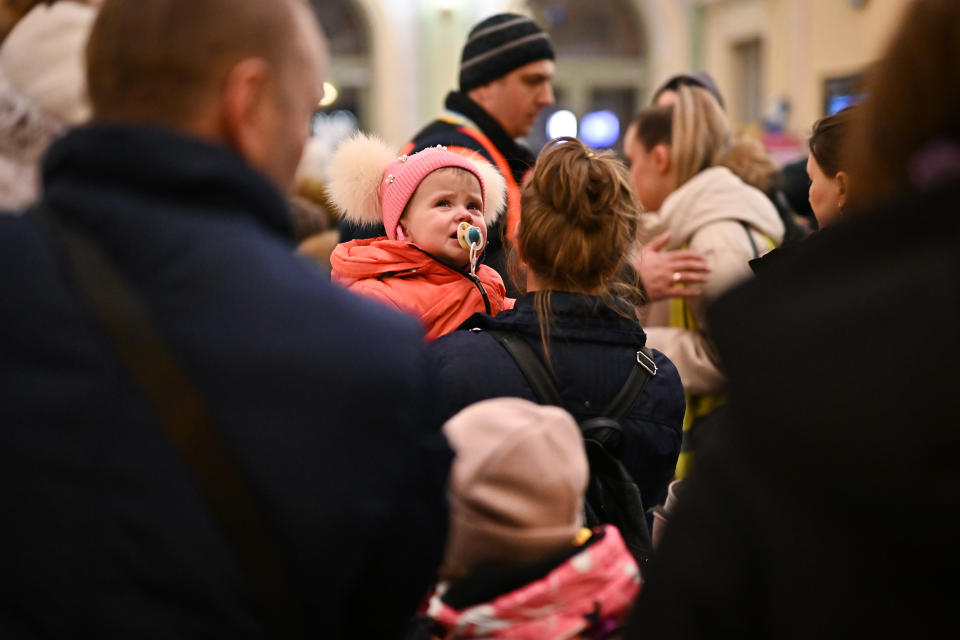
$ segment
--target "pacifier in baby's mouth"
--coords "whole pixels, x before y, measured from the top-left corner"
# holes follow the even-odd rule
[[[479,228],[464,221],[459,224],[457,231],[457,238],[462,248],[469,250],[472,245],[482,243],[482,234]]]
[[[476,275],[476,267],[479,256],[483,247],[483,236],[481,230],[465,221],[458,224],[457,233],[457,238],[461,247],[469,251],[471,274]]]

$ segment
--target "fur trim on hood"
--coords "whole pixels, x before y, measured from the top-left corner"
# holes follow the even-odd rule
[[[395,228],[406,206],[422,180],[433,171],[446,167],[459,167],[471,172],[479,179],[483,196],[483,215],[488,228],[496,221],[506,203],[506,182],[495,167],[478,154],[468,156],[439,147],[429,148],[408,156],[398,156],[379,138],[359,133],[340,145],[331,161],[329,191],[332,200],[343,217],[353,222],[368,225],[384,224],[388,238],[395,239]]]

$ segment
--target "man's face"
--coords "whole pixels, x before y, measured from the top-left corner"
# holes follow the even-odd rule
[[[554,97],[551,85],[555,66],[553,61],[547,59],[529,63],[486,85],[469,92],[475,101],[500,124],[511,137],[521,137],[528,134],[542,109],[554,103]]]

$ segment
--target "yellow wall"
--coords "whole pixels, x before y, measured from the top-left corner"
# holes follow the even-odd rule
[[[862,70],[881,54],[897,24],[901,13],[908,4],[907,0],[871,0],[863,10],[852,9],[848,4],[827,0],[815,0],[810,7],[813,40],[815,44],[810,46],[810,62],[806,76],[801,82],[805,85],[813,88],[802,106],[808,117],[797,124],[809,126],[818,117],[822,116],[823,82],[827,78]]]
[[[371,29],[369,89],[370,111],[369,128],[398,147],[440,111],[446,92],[456,87],[460,50],[471,26],[486,16],[502,11],[528,13],[526,1],[520,0],[354,0],[363,13]],[[645,97],[669,75],[689,69],[692,64],[687,0],[632,0],[649,33],[650,55],[645,65],[635,71]],[[558,69],[558,75],[586,74],[596,79],[609,69],[583,69],[573,66],[567,69]]]
[[[643,94],[649,99],[651,93],[670,76],[690,70],[693,63],[691,56],[691,46],[690,17],[684,1],[672,0],[632,0],[648,31],[649,53],[645,75],[646,85]]]
[[[863,9],[854,9],[847,0],[632,0],[648,32],[649,56],[636,75],[644,98],[669,75],[694,69],[698,62],[716,79],[729,104],[730,114],[738,113],[733,47],[743,40],[759,37],[764,41],[764,107],[783,95],[792,104],[787,128],[803,138],[814,121],[822,116],[823,82],[827,78],[861,70],[879,55],[909,0],[869,0]],[[440,110],[445,92],[455,87],[460,48],[471,25],[487,15],[504,10],[525,12],[525,0],[354,0],[364,13],[371,30],[370,74],[369,78],[370,128],[398,146]],[[599,76],[601,71],[576,68],[565,71]],[[698,28],[695,15],[703,15]]]
[[[704,35],[704,66],[715,78],[731,105],[731,113],[737,114],[737,82],[734,71],[733,47],[740,41],[760,36],[764,44],[764,106],[780,96],[786,96],[792,106],[787,128],[800,135],[805,135],[814,121],[823,115],[823,83],[826,79],[863,70],[882,50],[908,0],[869,0],[863,9],[855,9],[847,0],[700,0],[705,14]]]

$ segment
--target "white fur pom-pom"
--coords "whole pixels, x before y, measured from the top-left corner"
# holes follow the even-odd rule
[[[378,138],[361,133],[357,134],[342,143],[332,157],[329,170],[330,178],[328,192],[332,201],[342,217],[353,222],[364,224],[378,224],[383,223],[379,197],[379,191],[384,172],[391,163],[396,160],[397,154]]]
[[[502,213],[506,203],[506,183],[504,178],[495,166],[491,164],[480,155],[472,159],[482,177],[485,186],[484,219],[488,226],[492,225]]]

